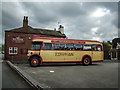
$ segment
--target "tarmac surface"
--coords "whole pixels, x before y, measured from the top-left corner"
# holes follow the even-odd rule
[[[4,55],[0,54],[0,90],[3,89],[4,90],[5,89],[6,90],[20,88],[26,90],[27,89],[28,90],[32,89],[30,90],[33,90],[31,86],[21,77],[12,69],[8,66],[6,62],[5,63],[3,59],[2,61],[2,56]]]
[[[32,90],[31,88],[32,88],[27,82],[14,71],[6,64],[8,63],[3,62],[2,65],[2,86],[3,90],[5,88],[26,88],[27,89],[28,88]]]
[[[95,63],[92,65],[87,66],[77,65],[67,65],[49,66],[31,67],[30,68],[29,64],[16,64],[18,67],[28,74],[33,78],[38,81],[38,82],[46,85],[52,88],[118,88],[118,62],[114,62],[108,63],[109,62],[104,62],[102,63]]]

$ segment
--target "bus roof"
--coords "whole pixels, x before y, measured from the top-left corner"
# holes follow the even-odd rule
[[[41,37],[37,35],[33,35],[33,37],[32,41],[35,42],[39,42],[43,41],[41,42],[54,43],[64,43],[68,44],[66,43],[77,44],[101,44],[101,42],[93,40],[81,40],[73,39],[59,38],[55,38],[45,37]]]

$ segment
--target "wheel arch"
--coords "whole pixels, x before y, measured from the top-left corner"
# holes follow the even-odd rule
[[[31,59],[29,58],[36,57],[40,58],[41,62],[42,65],[42,59],[40,55],[38,54],[33,54],[28,57],[28,61]]]
[[[89,57],[92,63],[92,57],[89,55],[87,54],[82,57],[82,61],[83,61],[85,57]]]

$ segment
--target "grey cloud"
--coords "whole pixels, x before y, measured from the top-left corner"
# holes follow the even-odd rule
[[[118,2],[118,29],[119,27],[118,32],[118,36],[120,39],[120,2]]]
[[[30,18],[34,20],[31,24],[36,26],[36,25],[40,24],[42,27],[44,25],[45,26],[57,21],[57,15],[58,17],[57,13],[53,12],[52,11],[49,7],[49,5],[45,3],[21,3],[22,6],[24,10],[28,12],[28,16],[33,16]]]
[[[110,40],[114,38],[116,34],[112,35],[113,32],[117,33],[117,27],[118,29],[117,22],[117,14],[118,12],[117,7],[117,3],[112,2],[106,3],[107,2],[99,3],[100,2],[95,3],[91,2],[92,3],[87,2],[83,2],[83,3],[82,7],[80,3],[72,3],[68,2],[64,3],[60,2],[62,3],[53,2],[55,3],[49,2],[43,2],[39,3],[35,2],[23,2],[21,3],[16,4],[10,3],[4,3],[3,8],[4,8],[2,12],[3,16],[2,18],[3,24],[2,22],[3,28],[3,30],[7,28],[9,29],[17,27],[20,27],[22,24],[22,20],[24,15],[28,15],[29,19],[29,25],[33,26],[31,27],[46,28],[53,28],[57,27],[57,22],[59,22],[65,26],[65,34],[69,37],[67,38],[82,39],[93,39],[93,37],[98,37],[102,40]],[[99,18],[91,17],[89,16],[98,8],[106,8],[110,10],[111,12],[111,16],[107,15],[103,17]],[[97,32],[99,34],[93,34],[90,29],[95,27],[97,27],[99,28]],[[97,23],[100,19],[101,23]],[[6,8],[7,6],[8,8],[7,10]]]
[[[2,14],[3,18],[2,16],[2,25],[5,26],[7,27],[5,28],[9,28],[7,29],[16,27],[20,26],[20,23],[16,20],[18,19],[14,18],[15,17],[11,15],[7,12],[3,11]]]
[[[73,18],[76,17],[83,15],[87,14],[86,13],[86,11],[82,9],[82,8],[79,3],[65,3],[67,4],[63,4],[65,5],[61,8],[60,9],[58,12],[59,14],[65,17]]]
[[[87,6],[87,8],[90,7],[89,9],[91,12],[92,9],[99,8],[106,8],[110,9],[111,12],[116,12],[118,8],[118,2],[89,2],[84,4],[86,8]]]

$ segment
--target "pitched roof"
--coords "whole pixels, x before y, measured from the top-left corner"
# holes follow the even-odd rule
[[[23,27],[17,28],[7,31],[5,32],[12,32],[25,33],[29,33],[32,34],[30,33],[35,34],[48,35],[55,36],[64,37],[65,39],[66,35],[64,34],[63,34],[59,31],[52,30],[44,29],[37,28],[33,28],[29,26],[28,27],[26,31],[26,32],[22,29],[25,29]]]

